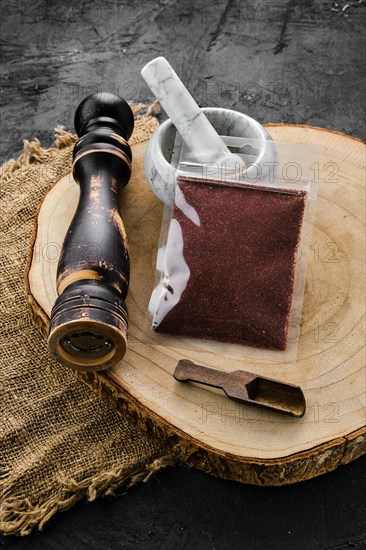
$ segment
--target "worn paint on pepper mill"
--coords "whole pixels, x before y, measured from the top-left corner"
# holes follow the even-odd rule
[[[133,131],[134,123],[133,113],[125,101],[114,94],[103,93],[90,95],[79,106],[75,115],[75,128],[80,139],[74,147],[73,159],[73,177],[80,187],[80,198],[76,212],[65,237],[57,271],[57,291],[59,295],[52,309],[50,334],[48,344],[50,350],[60,362],[80,370],[100,370],[111,366],[120,360],[126,352],[128,316],[125,300],[129,285],[130,263],[126,235],[119,209],[120,193],[130,179],[132,156],[128,141]]]

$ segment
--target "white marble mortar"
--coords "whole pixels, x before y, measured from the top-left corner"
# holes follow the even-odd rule
[[[152,190],[161,201],[170,206],[174,203],[176,168],[172,166],[171,161],[176,133],[176,129],[171,120],[169,119],[159,126],[150,139],[145,153],[144,162],[145,175]],[[267,143],[272,140],[265,128],[254,119],[242,113],[233,110],[222,108],[212,108],[208,107],[202,109],[205,114],[219,135],[241,137],[258,140],[256,147],[259,151],[258,156],[255,163],[261,166],[261,160],[266,158],[266,162],[274,156],[273,145]],[[251,169],[251,165],[246,169],[249,176]]]

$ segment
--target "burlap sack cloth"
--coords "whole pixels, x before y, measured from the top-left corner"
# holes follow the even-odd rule
[[[45,341],[35,328],[30,318],[25,297],[24,271],[34,221],[39,203],[48,189],[70,170],[73,145],[77,137],[57,127],[55,138],[55,148],[43,149],[38,141],[24,141],[24,151],[17,160],[10,160],[1,167],[1,253],[0,260],[2,335],[0,349],[1,424],[0,429],[0,482],[1,530],[7,534],[27,535],[37,526],[40,530],[55,512],[68,508],[83,497],[93,500],[100,495],[111,494],[122,484],[129,486],[140,480],[147,480],[153,472],[172,461],[168,449],[168,440],[162,435],[150,435],[130,420],[122,417],[99,398],[68,369],[62,368],[51,358]],[[135,106],[135,129],[130,143],[142,141],[150,137],[158,123],[149,113],[137,115],[144,106]]]

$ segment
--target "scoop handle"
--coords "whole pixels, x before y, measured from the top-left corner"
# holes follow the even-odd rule
[[[273,379],[261,376],[247,371],[239,370],[230,372],[226,372],[196,364],[188,360],[183,359],[179,360],[173,375],[176,380],[183,382],[188,381],[200,383],[209,386],[222,389],[229,398],[244,403],[257,406],[279,412],[298,418],[304,417],[306,409],[306,404],[304,394],[299,386]]]

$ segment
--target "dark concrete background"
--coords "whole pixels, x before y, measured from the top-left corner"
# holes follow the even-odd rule
[[[366,16],[366,6],[363,0],[343,1],[269,0],[265,1],[137,0],[130,2],[73,0],[29,1],[3,0],[1,4],[1,160],[16,156],[21,149],[23,138],[39,138],[43,145],[51,145],[54,125],[62,124],[70,130],[76,105],[89,93],[105,90],[114,91],[134,102],[150,102],[154,99],[140,76],[140,68],[157,54],[167,57],[201,106],[224,106],[245,112],[261,122],[284,122],[316,125],[365,138],[365,42],[363,38]],[[264,488],[228,483],[182,467],[161,471],[146,485],[140,485],[120,497],[79,504],[54,518],[42,533],[23,540],[8,538],[2,540],[3,548],[60,549],[98,548],[175,549],[317,549],[366,548],[366,533],[364,521],[365,458],[324,476],[298,485],[279,488]]]
[[[12,156],[20,150],[23,138],[39,137],[44,144],[51,143],[52,128],[61,123],[71,129],[75,108],[86,94],[107,89],[117,92],[128,100],[151,102],[152,95],[140,76],[140,68],[154,56],[163,55],[167,57],[201,106],[223,106],[243,111],[262,122],[280,122],[310,124],[340,131],[358,137],[365,136],[364,108],[365,86],[365,45],[362,35],[365,22],[366,4],[358,1],[270,0],[241,2],[237,0],[202,0],[118,1],[41,0],[25,1],[3,0],[1,4],[2,26],[2,98],[0,114],[3,126],[1,149],[2,159]]]

